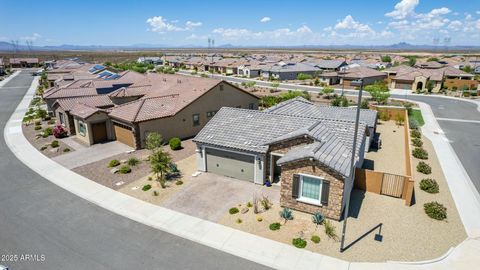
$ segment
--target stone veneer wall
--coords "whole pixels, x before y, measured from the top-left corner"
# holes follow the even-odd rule
[[[344,182],[343,177],[334,171],[316,161],[303,160],[282,165],[281,170],[281,194],[280,203],[282,207],[286,207],[300,211],[310,213],[320,212],[326,217],[336,220],[340,220],[342,212]],[[293,175],[299,173],[308,174],[321,177],[330,182],[330,187],[328,205],[326,206],[321,206],[309,204],[298,201],[292,197]]]
[[[270,153],[272,152],[284,154],[288,152],[291,148],[296,147],[302,145],[313,143],[313,139],[307,136],[301,136],[303,137],[298,137],[290,140],[284,141],[270,145],[269,146],[269,150],[266,156],[265,166],[266,176],[268,177],[270,174],[270,161],[271,157]]]

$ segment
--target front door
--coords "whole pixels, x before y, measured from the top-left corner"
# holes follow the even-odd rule
[[[106,141],[108,137],[107,138],[106,122],[100,122],[102,123],[98,123],[92,124],[93,142],[95,143],[93,144],[98,143]]]

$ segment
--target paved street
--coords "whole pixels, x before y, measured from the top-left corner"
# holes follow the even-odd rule
[[[23,72],[0,89],[0,126],[1,130],[0,149],[1,156],[0,173],[0,255],[19,254],[45,255],[45,261],[40,263],[31,262],[0,262],[12,269],[265,269],[265,267],[140,224],[110,212],[88,202],[58,187],[24,166],[10,151],[4,142],[3,129],[10,116],[28,88],[33,78],[27,72]]]

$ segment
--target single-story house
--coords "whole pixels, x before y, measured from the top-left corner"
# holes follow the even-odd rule
[[[299,74],[305,74],[309,75],[314,76],[322,70],[317,67],[310,64],[304,63],[297,63],[291,62],[287,63],[283,62],[278,63],[273,65],[269,67],[262,69],[262,77],[266,79],[270,79],[271,78],[279,80],[296,80]]]
[[[121,104],[109,109],[108,115],[111,119],[116,140],[138,149],[144,147],[146,136],[151,132],[156,132],[161,134],[165,140],[175,137],[183,139],[195,136],[216,113],[222,106],[228,106],[255,110],[258,109],[258,98],[251,94],[227,82],[206,78],[200,78],[171,75],[178,79],[176,84],[160,91],[154,90],[157,86],[153,84],[143,97]],[[120,89],[115,93],[110,93],[111,99],[119,98],[115,94],[124,90]],[[135,97],[135,93],[130,93],[125,98]]]
[[[373,84],[377,81],[382,81],[387,78],[387,75],[384,73],[371,68],[365,67],[363,66],[353,67],[354,68],[343,69],[337,72],[329,72],[319,75],[321,82],[325,82],[330,85],[335,84],[342,84],[346,87],[359,87],[362,80],[364,86]]]
[[[312,62],[308,62],[305,64],[310,64],[317,67],[323,71],[338,71],[345,67],[349,65],[343,60],[320,60],[318,61]]]
[[[80,103],[77,104],[70,112],[74,119],[74,124],[76,132],[76,137],[85,143],[90,145],[107,141],[115,139],[115,135],[113,132],[113,125],[111,120],[108,116],[108,111]]]
[[[221,109],[193,140],[197,146],[197,169],[263,185],[267,180],[280,185],[281,206],[310,213],[320,212],[328,218],[339,220],[345,205],[345,198],[349,197],[353,186],[352,176],[350,169],[355,122],[336,119],[327,119],[306,115],[297,116],[272,112],[229,108]],[[366,143],[367,126],[360,122],[355,153],[355,167],[362,167]]]
[[[237,75],[239,76],[243,76],[249,78],[253,78],[260,77],[262,70],[263,69],[267,69],[273,65],[270,63],[257,62],[259,63],[251,63],[240,65],[237,69],[238,71]]]
[[[159,57],[140,57],[137,59],[137,63],[149,64],[160,65],[163,63],[162,59]]]
[[[15,68],[24,68],[39,67],[39,59],[37,58],[10,58],[9,61],[10,67]]]

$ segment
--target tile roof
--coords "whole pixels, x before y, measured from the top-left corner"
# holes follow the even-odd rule
[[[283,65],[281,64],[276,64],[261,70],[263,70],[273,72],[312,72],[321,70],[317,67],[304,63],[288,63]]]
[[[185,106],[180,98],[178,94],[176,95],[171,95],[154,97],[144,98],[120,105],[111,109],[110,114],[111,117],[123,120],[132,123],[140,122],[155,119],[172,116],[176,114],[179,110]]]
[[[31,63],[36,64],[34,63],[39,63],[39,59],[37,58],[10,58],[9,61],[10,64],[18,64],[22,62]]]
[[[280,103],[265,110],[267,112],[284,115],[300,116],[305,117],[321,119],[334,119],[350,121],[355,121],[356,115],[356,107],[346,107],[324,106],[318,106],[302,97],[298,97],[293,99]],[[377,110],[361,109],[360,114],[360,121],[371,127],[375,127],[377,120]]]
[[[57,99],[54,104],[58,104],[63,110],[68,111],[72,110],[76,105],[80,103],[91,107],[96,107],[98,108],[112,106],[114,105],[110,98],[106,95],[95,95],[93,96],[87,96],[77,97],[65,98]]]
[[[77,116],[83,119],[85,119],[96,113],[97,112],[102,111],[104,111],[98,108],[89,106],[81,103],[77,103],[73,109],[70,112],[71,115]]]
[[[372,77],[385,76],[387,75],[383,72],[378,71],[374,69],[362,66],[351,68],[344,70],[346,71],[339,72],[339,76],[346,77],[344,78],[358,79]]]
[[[306,146],[295,147],[277,162],[281,164],[306,158],[313,158],[337,171],[346,177],[350,174],[349,169],[354,123],[350,121],[346,121],[327,119],[320,119],[288,115],[282,115],[268,112],[224,107],[212,118],[194,139],[195,142],[216,146],[225,147],[237,150],[260,153],[266,153],[271,143],[301,136],[308,136],[314,139],[314,143]],[[357,157],[361,150],[361,143],[365,137],[366,124],[360,124],[356,153]]]
[[[319,68],[324,69],[337,69],[341,67],[342,65],[346,65],[345,61],[341,60],[322,60],[324,59],[318,61],[314,61],[311,63]]]

